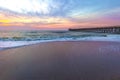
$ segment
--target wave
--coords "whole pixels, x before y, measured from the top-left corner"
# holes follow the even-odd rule
[[[33,31],[29,32],[0,32],[0,49],[2,49],[16,47],[28,45],[35,44],[43,42],[59,41],[82,41],[80,40],[85,41],[113,41],[120,42],[120,35],[114,34],[115,35],[111,34],[103,34],[91,33],[75,32],[63,31],[57,32],[59,31],[49,32],[51,31],[43,32],[36,31]]]
[[[48,42],[59,41],[113,41],[120,42],[120,36],[119,39],[116,35],[116,37],[110,36],[107,37],[91,37],[77,38],[64,38],[56,39],[48,40],[44,40],[30,41],[0,41],[0,47],[1,49],[8,48],[16,47],[30,45],[44,42]]]

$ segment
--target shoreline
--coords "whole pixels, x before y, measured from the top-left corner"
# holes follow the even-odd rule
[[[28,45],[28,47],[33,45],[37,45],[47,43],[61,42],[98,42],[102,43],[100,42],[105,43],[120,43],[119,41],[103,41],[99,40],[101,41],[97,40],[61,40],[59,41],[51,41],[39,42],[31,44],[25,45],[23,45],[12,47],[0,48],[0,51],[2,51],[10,49],[14,49],[23,47],[27,47]]]

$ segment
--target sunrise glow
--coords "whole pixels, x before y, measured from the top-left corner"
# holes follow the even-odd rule
[[[19,0],[21,1],[15,0],[0,0],[0,29],[16,30],[17,29],[38,29],[42,30],[43,29],[60,29],[77,28],[81,28],[86,27],[84,28],[90,27],[107,26],[120,25],[120,1],[118,0],[103,0],[105,1],[97,0],[57,0]]]

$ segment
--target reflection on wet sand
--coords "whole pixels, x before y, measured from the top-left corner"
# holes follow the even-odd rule
[[[38,45],[27,46],[19,48],[11,49],[3,51],[0,52],[0,80],[120,80],[120,43],[114,42],[107,42],[87,41],[80,41],[72,42],[68,41],[70,42],[52,42],[37,44]]]

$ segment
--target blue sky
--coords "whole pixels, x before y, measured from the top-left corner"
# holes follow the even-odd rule
[[[120,22],[120,1],[118,0],[0,0],[0,25],[1,27],[6,26],[19,26],[21,23],[22,27],[23,28],[24,28],[23,26],[29,26],[35,28],[36,28],[35,26],[39,25],[36,29],[47,28],[46,26],[49,26],[54,29],[55,28],[61,28],[61,29],[65,27],[57,27],[58,26],[64,26],[66,27],[64,28],[78,27],[94,27],[101,26],[120,25],[119,20]],[[52,26],[53,22],[55,24],[53,28]],[[16,19],[14,20],[10,20],[10,18],[12,19]],[[12,24],[14,23],[15,25]],[[72,26],[69,25],[71,24]],[[8,16],[5,16],[6,15]],[[44,26],[46,27],[43,27]]]

